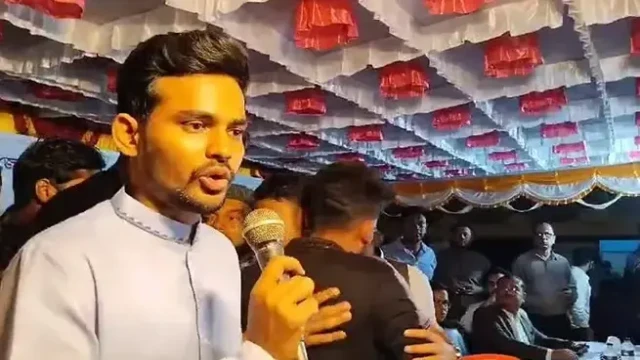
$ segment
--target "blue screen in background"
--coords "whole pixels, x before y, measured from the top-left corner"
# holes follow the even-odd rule
[[[613,271],[621,275],[623,275],[627,257],[631,253],[637,249],[640,244],[640,239],[638,240],[600,240],[599,250],[603,261],[607,261],[611,262]]]

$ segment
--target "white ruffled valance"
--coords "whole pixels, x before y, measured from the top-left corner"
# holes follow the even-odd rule
[[[640,177],[626,178],[596,175],[590,180],[575,183],[550,185],[530,183],[524,183],[502,191],[480,191],[453,187],[442,191],[431,193],[425,193],[419,197],[399,196],[400,201],[408,205],[424,207],[428,209],[439,209],[446,212],[445,204],[455,197],[468,205],[460,212],[446,211],[451,213],[464,213],[469,211],[468,206],[475,207],[488,208],[501,206],[515,211],[509,203],[519,197],[525,196],[537,205],[524,211],[533,210],[543,205],[557,205],[575,202],[594,209],[603,209],[613,204],[623,196],[640,196]],[[613,199],[603,204],[590,204],[581,199],[595,188],[599,187],[616,195]]]

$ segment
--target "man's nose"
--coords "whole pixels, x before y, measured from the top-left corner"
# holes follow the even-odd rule
[[[206,150],[206,154],[207,158],[215,159],[222,162],[226,162],[230,159],[231,155],[231,140],[228,135],[226,129],[214,129],[209,137]]]

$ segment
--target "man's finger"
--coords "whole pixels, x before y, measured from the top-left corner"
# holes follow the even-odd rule
[[[322,333],[336,328],[341,325],[350,321],[352,316],[351,312],[346,312],[338,315],[333,316],[329,317],[318,317],[319,313],[314,315],[306,325],[306,330],[308,334]]]
[[[410,338],[417,339],[426,340],[432,343],[440,343],[444,341],[444,340],[440,335],[435,332],[428,329],[409,329],[404,332],[404,336]]]
[[[274,307],[277,303],[278,306],[290,307],[306,299],[312,298],[317,305],[317,301],[313,298],[314,282],[309,277],[296,276],[287,281],[277,284],[271,291],[267,299],[267,304]]]
[[[320,305],[321,305],[327,301],[336,298],[340,295],[340,291],[338,288],[332,287],[334,288],[329,288],[314,294],[314,296]]]
[[[349,302],[340,302],[340,303],[332,305],[325,306],[321,306],[317,317],[327,317],[339,315],[343,313],[351,311],[351,306]]]
[[[327,344],[346,339],[347,335],[344,331],[338,331],[324,334],[320,334],[306,335],[305,338],[305,345],[310,346],[320,345]]]
[[[442,351],[442,344],[430,343],[425,344],[409,345],[404,348],[405,353],[410,354],[428,355],[432,355],[437,354]]]
[[[291,309],[286,309],[282,311],[288,311],[287,317],[289,320],[289,325],[293,328],[301,327],[305,326],[311,316],[318,312],[318,306],[317,302],[313,297],[309,297]]]
[[[273,288],[283,279],[285,274],[292,275],[304,275],[305,272],[300,263],[297,259],[291,257],[281,256],[277,256],[269,261],[253,289],[253,291],[260,293],[266,292],[266,290]]]

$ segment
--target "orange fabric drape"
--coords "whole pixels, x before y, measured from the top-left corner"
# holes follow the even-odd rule
[[[624,178],[640,178],[640,163],[631,163],[622,165],[558,171],[552,172],[484,178],[454,180],[448,181],[415,182],[397,183],[394,187],[398,195],[407,196],[419,196],[423,194],[443,191],[452,188],[456,188],[487,192],[495,192],[504,191],[525,183],[531,183],[539,185],[556,185],[576,183],[586,181],[597,175],[604,176]]]
[[[41,138],[58,137],[77,140],[104,150],[111,151],[117,151],[108,128],[101,128],[97,125],[93,126],[88,122],[75,125],[68,124],[69,122],[58,119],[46,119],[33,117],[26,114],[20,113],[0,112],[0,132],[24,135]]]

